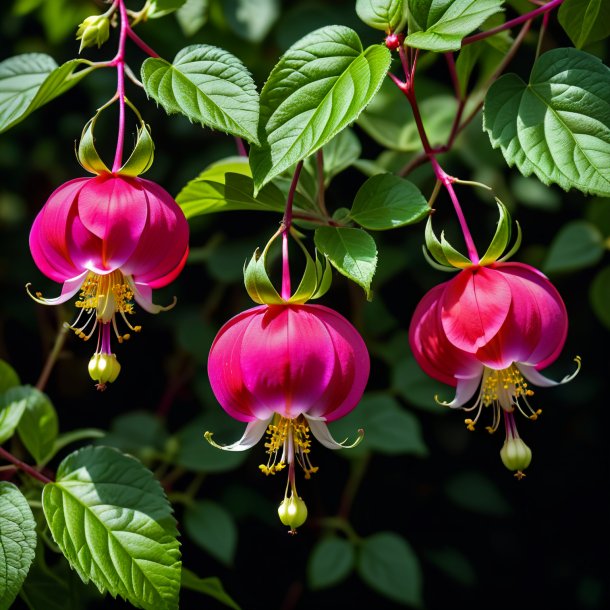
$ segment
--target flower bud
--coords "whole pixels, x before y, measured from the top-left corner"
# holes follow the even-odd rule
[[[521,478],[525,475],[521,472],[528,467],[531,462],[532,457],[532,453],[530,449],[521,438],[517,437],[507,438],[500,452],[500,455],[503,463],[509,470],[516,471],[515,477]]]
[[[79,26],[76,35],[76,40],[81,40],[81,44],[79,49],[79,53],[86,47],[91,47],[95,45],[99,48],[109,37],[109,27],[110,23],[108,18],[104,15],[94,15],[86,18]]]
[[[284,498],[278,509],[278,514],[282,523],[290,527],[290,533],[295,533],[297,528],[301,526],[306,521],[308,512],[304,501],[299,497],[292,493],[290,498]]]
[[[89,362],[88,369],[90,376],[93,380],[98,382],[98,389],[104,390],[106,385],[108,383],[114,382],[118,376],[121,366],[117,359],[115,354],[95,353]]]

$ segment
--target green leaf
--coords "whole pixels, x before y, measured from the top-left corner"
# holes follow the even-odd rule
[[[238,533],[233,517],[219,504],[209,501],[199,501],[188,505],[184,513],[184,521],[185,533],[199,546],[227,566],[232,566],[237,545]]]
[[[241,61],[225,50],[207,45],[191,45],[181,50],[176,56],[172,64],[160,58],[148,58],[143,62],[141,70],[142,80],[146,93],[161,105],[168,114],[181,113],[190,120],[245,139],[250,142],[257,143],[257,129],[259,117],[259,102],[255,84],[250,74]]]
[[[511,507],[500,493],[496,485],[486,477],[479,473],[466,471],[455,476],[446,483],[446,492],[449,498],[457,505],[464,509],[478,513],[502,516],[509,515],[512,511]]]
[[[102,593],[107,591],[115,597],[119,595],[136,607],[148,610],[164,610],[177,609],[181,575],[180,554],[176,526],[171,507],[162,488],[151,472],[135,459],[109,447],[86,447],[69,455],[58,467],[56,482],[45,485],[42,496],[44,513],[54,539],[70,563],[85,583],[92,581]]]
[[[391,532],[380,532],[364,540],[361,547],[358,562],[358,571],[362,579],[373,589],[390,599],[406,604],[418,607],[422,607],[422,577],[420,564],[418,559],[411,547],[403,537]]]
[[[55,409],[47,396],[34,387],[24,386],[28,389],[25,401],[26,407],[20,419],[17,429],[19,436],[25,447],[38,464],[44,463],[54,455],[56,441],[59,431],[58,418]]]
[[[401,31],[407,21],[408,9],[408,4],[407,0],[356,0],[356,12],[361,20],[368,25],[373,28],[384,31],[387,33]]]
[[[374,96],[386,75],[390,62],[390,52],[385,46],[373,45],[364,50],[356,32],[344,26],[327,26],[312,32],[296,43],[285,53],[272,71],[261,92],[260,145],[250,150],[250,161],[257,190],[288,168],[312,154],[327,143],[338,133],[356,119]]]
[[[43,54],[35,53],[29,53],[11,57],[0,63],[0,133],[4,132],[23,120],[34,111],[70,89],[95,68],[89,67],[78,72],[74,72],[79,66],[89,64],[84,60],[71,60],[59,67],[51,57]]]
[[[515,74],[505,75],[493,84],[486,96],[484,114],[484,128],[488,133],[494,149],[500,147],[508,165],[515,166],[527,177],[533,173],[546,185],[556,183],[564,189],[576,188],[586,193],[610,196],[610,69],[594,56],[572,48],[560,48],[545,53],[535,62],[528,85]]]
[[[279,0],[223,0],[222,6],[229,25],[235,34],[248,41],[254,43],[261,43],[270,31],[280,14],[280,5]]]
[[[422,371],[413,356],[409,354],[404,358],[391,360],[392,369],[391,384],[392,389],[409,404],[426,411],[442,415],[450,410],[435,402],[434,397],[438,395],[440,399],[446,400],[455,390],[451,387],[431,378]],[[405,352],[408,345],[405,341]]]
[[[558,12],[558,20],[576,47],[580,49],[589,44],[605,39],[610,33],[610,22],[608,18],[608,7],[607,0],[565,0],[561,5]]]
[[[363,288],[368,300],[372,298],[370,285],[375,272],[377,260],[377,247],[372,237],[364,230],[353,228],[320,227],[316,230],[314,239],[316,247],[322,253],[327,255],[333,266],[341,273]]]
[[[460,49],[462,39],[479,27],[492,15],[502,10],[503,0],[407,0],[410,11],[410,33],[404,41],[409,46],[439,52],[456,51]]]
[[[610,301],[610,266],[606,266],[595,276],[591,284],[589,297],[593,309],[599,320],[610,330],[610,308],[607,306]]]
[[[0,395],[0,444],[12,437],[26,408],[28,399],[30,395],[28,386],[15,386],[6,391],[3,395]]]
[[[365,434],[361,443],[349,452],[348,457],[358,455],[364,451],[370,450],[387,455],[414,455],[420,457],[428,456],[428,450],[424,441],[419,420],[411,413],[402,408],[394,398],[386,394],[380,393],[366,393],[354,411],[337,421],[329,424],[333,436],[339,439],[351,438],[358,429],[364,429]]]
[[[256,198],[253,194],[254,188],[247,157],[232,157],[214,163],[205,169],[199,176],[188,183],[179,193],[176,200],[183,210],[187,219],[199,215],[223,211],[247,210],[264,211],[283,211],[285,204],[285,198],[279,188],[272,184],[267,185],[259,191]]]
[[[328,187],[332,179],[337,175],[349,167],[359,158],[362,149],[360,142],[352,129],[346,128],[338,134],[323,147],[323,170],[325,187]],[[314,167],[315,163],[313,157],[309,157],[305,167],[313,174],[318,171]]]
[[[477,582],[477,575],[474,567],[463,554],[454,548],[447,547],[439,550],[428,551],[427,556],[428,560],[458,583],[465,586],[474,586]]]
[[[0,393],[4,392],[11,388],[20,384],[20,380],[18,375],[14,369],[4,360],[0,359]]]
[[[150,7],[147,13],[147,18],[153,19],[162,17],[179,9],[186,3],[186,0],[150,0]]]
[[[201,578],[189,570],[182,568],[182,587],[188,589],[207,595],[213,598],[227,606],[236,610],[240,610],[240,608],[230,596],[226,593],[220,580],[215,577]]]
[[[26,499],[18,488],[12,483],[0,481],[0,567],[0,610],[6,610],[11,606],[23,584],[35,556],[36,540],[36,522]]]
[[[602,259],[605,249],[604,238],[596,226],[585,220],[577,220],[566,223],[560,230],[552,241],[542,268],[545,273],[549,273],[573,271],[596,265]]]
[[[342,538],[334,537],[328,537],[320,540],[314,547],[309,556],[307,567],[308,582],[312,590],[327,588],[337,584],[344,580],[352,572],[355,561],[355,551],[352,543]]]
[[[198,32],[207,22],[208,16],[208,10],[209,0],[186,0],[185,4],[176,12],[176,18],[184,35],[188,37],[192,36]]]
[[[97,444],[111,445],[123,452],[135,455],[141,459],[146,460],[162,452],[169,437],[167,431],[160,418],[147,411],[135,411],[120,415],[113,419],[110,430],[106,436]]]
[[[415,185],[409,181],[393,174],[378,174],[368,179],[360,188],[356,194],[350,215],[352,219],[366,229],[377,230],[390,229],[415,223],[427,217],[430,211],[426,199]]]

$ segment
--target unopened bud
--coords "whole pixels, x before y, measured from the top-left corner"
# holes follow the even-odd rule
[[[308,513],[307,508],[304,501],[293,493],[290,497],[283,500],[278,509],[278,514],[282,523],[290,527],[290,533],[295,533],[297,528],[301,526],[306,521]]]
[[[532,457],[532,453],[530,449],[520,437],[506,438],[500,454],[503,463],[510,471],[516,471],[516,476],[521,479],[524,476],[522,471],[530,465]]]
[[[94,15],[86,18],[79,26],[76,35],[76,40],[81,40],[81,44],[79,49],[79,53],[86,47],[91,47],[95,45],[99,48],[109,37],[109,29],[110,23],[108,18],[104,15]]]
[[[105,389],[106,384],[114,382],[118,376],[121,368],[121,366],[117,359],[115,354],[96,353],[92,357],[88,365],[88,369],[90,376],[93,380],[98,382],[98,388],[102,390]]]

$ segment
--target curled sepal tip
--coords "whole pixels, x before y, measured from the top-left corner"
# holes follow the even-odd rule
[[[507,247],[511,237],[511,217],[505,205],[496,197],[496,201],[499,212],[499,217],[495,234],[486,252],[479,263],[482,265],[486,265],[498,260],[505,261],[516,252],[521,242],[521,231],[517,222],[516,224],[518,232],[515,244],[511,250],[502,257]]]
[[[154,144],[150,132],[150,127],[143,121],[137,131],[136,143],[130,156],[123,166],[119,170],[119,174],[135,177],[145,173],[152,165],[154,158]]]
[[[79,24],[76,35],[76,39],[81,41],[79,51],[79,55],[85,47],[92,47],[96,45],[99,47],[109,39],[110,21],[107,14],[87,16],[83,22]]]
[[[83,129],[80,141],[76,150],[76,156],[81,166],[90,173],[97,175],[105,173],[110,173],[110,170],[102,160],[97,151],[93,131],[100,111],[95,116],[88,121]]]
[[[289,533],[291,534],[295,534],[297,528],[304,524],[307,518],[308,514],[307,508],[305,502],[294,492],[292,492],[290,497],[285,497],[278,508],[278,514],[281,522],[290,528]]]

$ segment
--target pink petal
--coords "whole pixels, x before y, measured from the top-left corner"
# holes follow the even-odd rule
[[[441,320],[448,340],[458,348],[473,353],[491,341],[504,323],[509,311],[511,302],[511,293],[509,284],[500,272],[484,267],[473,267],[461,271],[454,279],[447,283],[442,302]]]
[[[86,229],[102,240],[101,262],[106,271],[118,268],[127,260],[136,248],[146,223],[148,207],[140,179],[134,179],[108,174],[104,174],[91,179],[83,188],[78,197],[78,213],[81,221]]]

